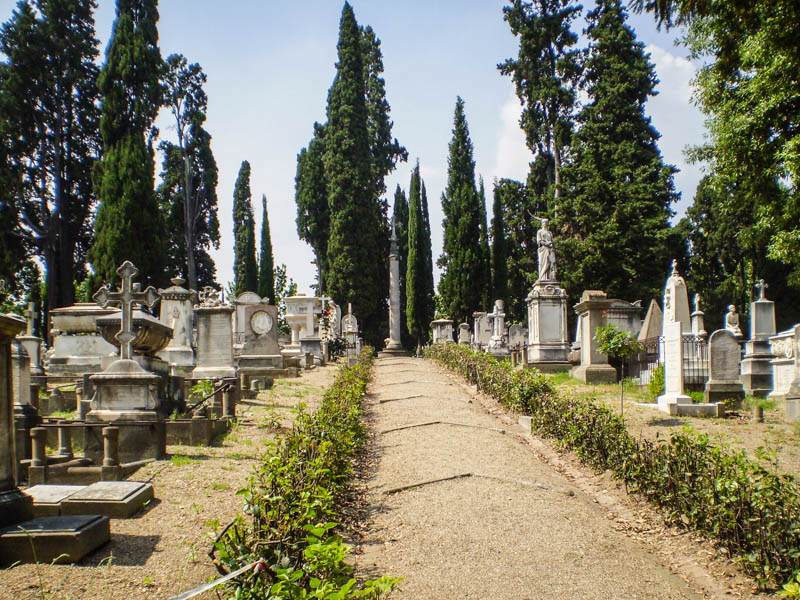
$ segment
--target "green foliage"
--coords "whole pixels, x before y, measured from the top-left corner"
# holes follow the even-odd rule
[[[207,249],[219,247],[218,200],[216,190],[218,179],[218,169],[211,147],[211,136],[203,127],[206,118],[207,98],[203,88],[207,77],[198,63],[189,64],[185,57],[179,54],[172,54],[165,60],[165,103],[174,118],[178,144],[163,141],[159,146],[163,153],[162,182],[157,191],[161,205],[166,217],[167,241],[167,270],[171,273],[185,272],[190,289],[198,290],[205,286],[216,286],[216,267]]]
[[[598,344],[598,350],[603,353],[625,360],[643,349],[642,344],[628,331],[620,330],[614,325],[609,324],[597,327],[595,331],[594,339]]]
[[[408,265],[409,215],[409,205],[405,193],[398,184],[395,190],[392,221],[396,234],[399,253],[400,295],[401,304],[400,308],[401,320],[401,339],[404,347],[408,348],[412,342],[408,327],[408,323],[406,314],[407,300],[406,284]]]
[[[789,598],[800,598],[800,572],[794,578],[785,584],[784,584],[781,590],[777,592],[778,596]]]
[[[664,364],[659,364],[653,371],[647,387],[647,396],[650,402],[655,402],[659,396],[665,392],[665,369]]]
[[[561,234],[556,237],[562,283],[575,296],[585,289],[603,289],[616,297],[646,300],[660,295],[671,259],[680,255],[683,242],[670,227],[671,205],[678,198],[673,185],[674,167],[664,164],[657,143],[660,136],[645,114],[645,102],[655,93],[656,75],[642,44],[626,22],[626,13],[619,0],[599,0],[596,8],[588,13],[586,34],[590,40],[590,50],[585,66],[584,79],[589,101],[575,118],[580,125],[572,140],[570,165],[564,169],[565,193],[552,227]]]
[[[292,279],[288,277],[286,265],[282,264],[275,267],[275,290],[274,294],[278,309],[278,324],[280,332],[284,334],[290,335],[291,330],[286,320],[286,307],[285,298],[296,295],[297,291],[297,285]]]
[[[264,598],[265,589],[271,598],[379,598],[389,593],[399,580],[385,577],[358,585],[352,575],[352,567],[345,561],[348,549],[335,532],[341,498],[347,489],[354,458],[366,442],[366,432],[361,422],[362,404],[371,375],[372,349],[365,347],[355,366],[341,366],[334,382],[326,392],[316,414],[300,413],[291,432],[273,443],[252,477],[248,487],[237,492],[243,498],[245,516],[239,518],[215,545],[218,562],[231,570],[258,560],[262,561],[259,571],[232,584],[230,592],[238,599]]]
[[[483,295],[481,304],[484,308],[494,305],[495,293],[493,288],[492,263],[490,245],[490,239],[487,223],[487,216],[485,190],[484,181],[480,175],[477,196],[480,214],[480,242],[482,270],[484,274],[484,280],[486,284]]]
[[[255,226],[251,200],[250,181],[250,175],[251,171],[249,162],[245,160],[241,165],[234,190],[233,213],[234,235],[234,292],[237,296],[247,291],[254,292],[258,289],[258,268],[256,260],[255,239]]]
[[[95,34],[92,0],[29,0],[20,2],[0,31],[0,55],[4,56],[0,76],[0,276],[12,283],[23,259],[31,252],[43,262],[46,279],[45,310],[74,303],[73,281],[83,279],[87,250],[92,240],[91,217],[95,196],[90,175],[100,153],[98,70],[96,63],[98,44]]]
[[[358,316],[367,343],[377,346],[385,336],[387,319],[389,231],[386,221],[386,204],[378,199],[376,171],[373,167],[372,131],[365,93],[366,87],[362,35],[350,5],[345,2],[340,23],[338,50],[337,75],[329,91],[327,112],[328,122],[325,128],[325,151],[323,157],[330,215],[330,232],[327,248],[328,273],[324,282],[327,293],[341,306],[352,304],[354,313]]]
[[[259,270],[258,283],[258,292],[259,296],[268,298],[269,304],[275,305],[275,279],[270,229],[267,208],[266,196],[262,194],[262,224],[260,244]]]
[[[784,582],[800,570],[800,487],[793,476],[779,473],[747,458],[744,452],[713,444],[708,435],[687,431],[673,435],[669,442],[638,440],[630,435],[622,418],[592,398],[567,396],[556,393],[546,378],[534,370],[516,371],[484,354],[453,344],[430,346],[425,353],[474,383],[507,406],[530,415],[533,429],[542,435],[553,438],[576,453],[581,460],[599,471],[609,470],[625,483],[628,490],[638,494],[660,508],[671,523],[680,524],[715,538],[738,559],[744,571],[758,579],[762,585]],[[761,458],[774,461],[766,451]]]
[[[117,283],[116,269],[126,260],[132,261],[139,270],[141,284],[165,284],[168,279],[164,269],[163,223],[153,190],[154,174],[153,151],[151,144],[151,127],[164,98],[161,81],[163,65],[158,44],[156,0],[119,0],[112,36],[106,54],[106,62],[97,81],[102,97],[102,110],[100,125],[104,149],[102,160],[97,166],[94,176],[100,202],[95,219],[95,241],[89,256],[98,280]]]
[[[213,391],[213,384],[211,380],[204,379],[199,381],[190,388],[189,398],[194,401],[198,401],[210,395]]]
[[[410,334],[416,341],[418,352],[426,342],[435,311],[433,281],[431,241],[425,190],[418,161],[412,173],[409,190],[408,243],[408,254],[406,276],[406,320]]]
[[[534,2],[515,0],[503,9],[505,19],[514,35],[520,38],[520,45],[517,59],[509,59],[497,66],[502,74],[511,76],[523,108],[521,124],[526,136],[527,145],[535,155],[545,157],[547,166],[546,186],[554,185],[555,205],[560,197],[560,173],[565,149],[569,144],[573,127],[572,114],[576,99],[576,86],[581,74],[581,52],[573,48],[579,38],[569,27],[580,12],[582,6],[573,4],[571,0],[538,0]]]
[[[325,153],[324,136],[325,127],[314,122],[314,135],[307,148],[303,148],[298,155],[295,182],[295,200],[297,207],[296,225],[299,238],[309,244],[314,252],[317,269],[318,294],[326,292],[325,279],[327,272],[327,248],[330,229],[330,215],[328,206],[327,185],[325,177],[323,158]]]
[[[437,263],[443,270],[439,283],[439,294],[442,298],[446,312],[455,323],[470,322],[473,312],[481,309],[486,291],[490,283],[486,278],[486,256],[481,238],[481,227],[486,228],[480,224],[482,212],[478,193],[475,184],[473,148],[464,111],[464,101],[458,96],[455,107],[453,131],[449,147],[447,188],[442,197],[444,235],[443,252]]]
[[[508,306],[508,258],[506,246],[506,237],[504,215],[504,210],[499,183],[495,182],[493,193],[493,216],[491,224],[491,259],[492,283],[491,287],[493,291],[494,299],[502,299],[505,306]]]

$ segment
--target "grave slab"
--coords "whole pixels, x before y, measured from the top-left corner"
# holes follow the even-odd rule
[[[34,517],[57,516],[61,514],[60,507],[62,502],[71,495],[81,490],[85,489],[86,486],[80,485],[62,485],[40,484],[27,488],[24,492],[33,498]]]
[[[76,562],[110,540],[110,521],[107,517],[94,514],[65,517],[52,516],[36,518],[0,529],[0,566],[8,566],[14,562],[65,563]]]
[[[61,505],[61,515],[75,515],[98,514],[113,518],[128,518],[137,512],[148,501],[154,498],[153,486],[149,483],[129,481],[101,481],[90,485],[66,498]]]

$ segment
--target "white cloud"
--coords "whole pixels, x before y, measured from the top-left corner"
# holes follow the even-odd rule
[[[510,178],[525,181],[529,168],[529,164],[533,159],[532,154],[526,145],[525,135],[519,124],[522,108],[516,94],[512,91],[505,103],[500,108],[501,128],[497,136],[497,142],[494,167],[490,170],[489,186],[494,178]]]

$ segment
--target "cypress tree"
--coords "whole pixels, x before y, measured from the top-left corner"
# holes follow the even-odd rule
[[[161,84],[163,65],[158,44],[157,20],[158,22],[157,0],[118,0],[112,36],[106,53],[106,63],[99,76],[98,83],[102,98],[100,129],[103,138],[104,152],[95,177],[100,203],[95,220],[96,239],[89,256],[99,280],[114,282],[118,279],[116,270],[123,261],[130,260],[138,267],[142,284],[165,284],[163,227],[154,192],[154,154],[150,138],[152,125],[161,105],[163,94]]]
[[[296,225],[299,238],[307,242],[314,252],[317,269],[317,286],[319,295],[326,291],[325,279],[327,272],[327,249],[330,230],[330,216],[328,206],[328,198],[323,159],[325,153],[324,136],[325,126],[314,123],[314,135],[307,148],[303,148],[298,155],[295,182],[295,200],[297,207]]]
[[[486,280],[484,253],[481,243],[481,213],[479,199],[475,186],[473,151],[464,110],[464,101],[459,96],[455,108],[453,134],[449,147],[448,170],[448,185],[442,197],[442,204],[444,215],[444,236],[443,253],[438,262],[443,271],[439,285],[439,292],[447,314],[457,323],[471,321],[473,312],[481,307],[489,284]]]
[[[275,305],[275,291],[273,257],[266,196],[262,194],[262,221],[258,284],[258,295],[269,298],[269,304]]]
[[[538,222],[530,218],[530,214],[535,214],[535,202],[531,200],[535,194],[533,186],[526,186],[520,182],[508,179],[502,179],[495,185],[495,206],[500,203],[504,226],[505,250],[507,257],[507,294],[506,313],[509,321],[524,322],[527,315],[526,298],[538,275],[538,259],[536,243],[536,232],[539,226]],[[495,208],[495,215],[499,214]],[[504,297],[498,293],[498,297]]]
[[[492,283],[492,268],[489,235],[487,222],[488,216],[487,216],[485,192],[484,181],[480,175],[478,189],[478,200],[480,211],[480,241],[484,275],[484,279],[486,283],[482,304],[487,310],[491,308],[495,299]]]
[[[587,15],[590,52],[585,72],[589,100],[576,119],[582,124],[573,139],[574,162],[564,173],[570,189],[561,205],[563,210],[554,223],[554,229],[563,233],[556,238],[563,282],[575,297],[585,289],[602,289],[615,296],[632,300],[659,297],[672,256],[679,252],[680,243],[669,226],[670,204],[677,200],[672,178],[675,169],[663,162],[656,142],[660,136],[643,112],[647,98],[653,95],[657,79],[642,45],[625,23],[626,13],[619,0],[598,0],[597,7]]]
[[[503,300],[504,304],[508,307],[508,269],[505,230],[504,211],[498,182],[495,181],[493,193],[492,246],[491,252],[492,270],[492,288],[495,298]]]
[[[240,168],[234,190],[233,212],[234,234],[234,291],[237,296],[246,291],[255,292],[258,288],[258,269],[256,260],[255,241],[255,227],[251,201],[250,180],[251,171],[249,162],[244,160]]]
[[[360,320],[366,341],[378,348],[385,335],[388,316],[386,301],[388,286],[387,252],[376,258],[376,254],[388,248],[388,228],[375,193],[365,95],[364,62],[362,58],[362,34],[349,3],[345,3],[340,22],[338,49],[337,75],[329,92],[323,161],[325,169],[330,220],[330,232],[327,248],[328,273],[325,277],[326,292],[342,305],[352,303],[354,313]]]
[[[408,202],[405,193],[398,184],[394,195],[393,216],[393,221],[398,241],[398,247],[400,258],[400,287],[401,309],[401,338],[403,346],[407,348],[412,341],[407,324],[406,311],[406,282],[408,251],[408,231],[409,209]]]
[[[406,318],[410,334],[416,341],[418,354],[427,340],[431,322],[435,312],[433,287],[430,232],[427,222],[427,200],[424,193],[424,186],[420,174],[418,162],[412,173],[409,191],[408,220],[408,254],[406,276]]]

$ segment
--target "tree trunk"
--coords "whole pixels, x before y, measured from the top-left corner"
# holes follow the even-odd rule
[[[182,149],[184,156],[184,180],[183,184],[184,198],[185,235],[187,274],[189,289],[196,290],[198,289],[196,266],[194,251],[194,236],[196,215],[196,211],[193,205],[193,195],[191,192],[191,163],[186,151]]]
[[[558,141],[554,136],[553,150],[554,166],[554,180],[555,184],[554,197],[554,216],[558,217],[559,200],[561,196],[561,153]]]

